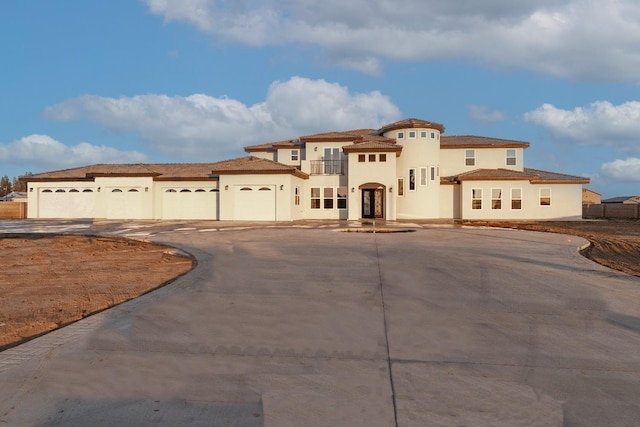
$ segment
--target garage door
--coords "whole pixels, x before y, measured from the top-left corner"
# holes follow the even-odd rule
[[[138,188],[106,188],[106,198],[107,202],[106,217],[108,219],[143,219],[142,214],[143,210],[142,199],[142,194]]]
[[[214,189],[203,189],[172,188],[162,191],[162,219],[191,219],[214,220],[218,220],[218,191]]]
[[[276,185],[243,185],[241,186],[235,186],[234,203],[234,219],[239,220],[276,221]]]
[[[38,205],[38,218],[93,218],[95,211],[95,194],[92,188],[54,188],[41,190],[39,194]]]

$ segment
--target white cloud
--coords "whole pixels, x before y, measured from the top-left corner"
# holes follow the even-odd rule
[[[640,102],[632,101],[616,106],[607,101],[597,101],[585,107],[577,107],[572,110],[560,109],[550,104],[546,104],[524,115],[525,120],[546,128],[550,133],[553,139],[559,142],[577,143],[584,145],[612,145],[625,152],[640,152]]]
[[[494,122],[501,121],[505,120],[506,116],[504,112],[496,111],[490,111],[488,107],[484,106],[472,105],[468,106],[469,113],[469,117],[474,120],[484,121],[489,122]]]
[[[152,13],[163,16],[166,22],[174,21],[185,22],[221,41],[256,46],[304,45],[321,47],[326,57],[336,63],[373,74],[381,73],[381,60],[388,59],[419,61],[459,58],[480,62],[490,66],[526,69],[570,79],[618,81],[640,81],[637,71],[640,66],[640,4],[635,0],[596,1],[590,0],[470,0],[462,1],[440,0],[295,0],[144,0]]]
[[[83,142],[73,146],[66,145],[54,139],[47,135],[33,134],[7,144],[0,144],[0,160],[8,163],[40,167],[45,170],[60,169],[98,163],[136,163],[146,161],[146,157],[141,153],[133,151],[122,151],[106,146],[98,146]]]
[[[330,130],[345,130],[359,128],[375,128],[400,118],[400,111],[387,97],[376,91],[368,93],[351,93],[346,87],[324,81],[294,77],[284,82],[276,81],[269,87],[265,101],[251,106],[227,97],[214,97],[203,94],[197,94],[186,97],[171,97],[164,95],[144,95],[114,99],[89,95],[71,99],[47,108],[44,113],[46,118],[59,121],[90,120],[116,132],[134,131],[138,133],[145,142],[163,152],[183,160],[213,160],[233,154],[237,155],[243,146],[262,143]]]
[[[631,157],[624,160],[620,159],[602,164],[600,171],[600,174],[605,178],[621,182],[640,182],[640,158]]]

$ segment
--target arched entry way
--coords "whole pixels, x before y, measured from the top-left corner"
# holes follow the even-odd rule
[[[361,194],[361,214],[362,218],[385,219],[385,186],[379,183],[366,183],[359,187]]]

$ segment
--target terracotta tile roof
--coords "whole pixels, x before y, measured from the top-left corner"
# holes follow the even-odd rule
[[[459,181],[486,180],[490,181],[494,180],[498,181],[503,180],[527,180],[534,184],[547,183],[554,184],[569,183],[573,184],[582,183],[589,183],[590,179],[582,177],[545,171],[528,168],[524,168],[522,172],[514,170],[499,168],[501,169],[478,169],[460,174],[455,176],[443,177],[440,181],[451,182]]]
[[[388,124],[379,129],[377,133],[381,135],[385,133],[393,130],[409,128],[429,128],[438,130],[442,133],[444,133],[445,129],[444,125],[435,122],[431,122],[419,119],[413,118],[409,118],[389,124]]]
[[[536,178],[531,181],[534,183],[581,183],[586,184],[590,182],[589,178],[578,176],[546,171],[529,168],[524,168],[524,172],[530,174],[535,175]]]
[[[356,131],[333,132],[329,132],[310,135],[301,136],[299,139],[304,142],[354,142],[360,140],[362,140],[365,136],[369,135],[368,130],[354,130]]]
[[[242,157],[218,162],[211,165],[211,173],[216,175],[235,174],[284,174],[288,173],[307,179],[309,175],[292,166],[273,161],[252,156]]]
[[[492,148],[496,147],[511,148],[525,148],[529,147],[529,142],[495,138],[469,135],[462,135],[460,136],[441,136],[440,143],[441,148],[445,149],[452,148]]]
[[[346,154],[356,152],[396,152],[396,156],[399,156],[401,151],[403,147],[394,143],[385,142],[381,141],[368,141],[349,145],[342,147],[344,153]]]
[[[25,178],[31,181],[74,180],[92,180],[96,177],[107,176],[146,176],[165,179],[170,178],[194,178],[205,179],[210,178],[211,170],[211,166],[215,163],[175,163],[173,164],[99,164],[69,169],[41,173]]]

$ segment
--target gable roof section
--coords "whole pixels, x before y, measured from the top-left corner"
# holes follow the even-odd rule
[[[527,180],[534,184],[585,184],[591,182],[588,178],[528,168],[524,168],[522,172],[514,170],[499,168],[501,169],[478,169],[460,174],[456,176],[447,177],[443,177],[444,182],[467,181],[494,181],[517,180]]]
[[[342,147],[344,154],[354,153],[377,152],[395,152],[398,157],[401,152],[403,147],[394,143],[386,142],[375,140],[368,141],[349,145]]]
[[[463,135],[459,136],[442,136],[440,139],[440,145],[441,149],[472,148],[527,148],[530,144],[524,141],[511,140],[496,138],[468,135]]]
[[[438,130],[442,133],[444,133],[445,129],[444,125],[439,123],[427,121],[419,119],[413,118],[410,118],[399,121],[385,125],[376,132],[381,135],[387,132],[399,129],[414,128],[429,128]]]
[[[252,156],[242,157],[218,162],[211,165],[211,173],[215,175],[230,175],[253,174],[291,174],[304,179],[308,179],[309,175],[292,166],[287,165],[277,162]]]

